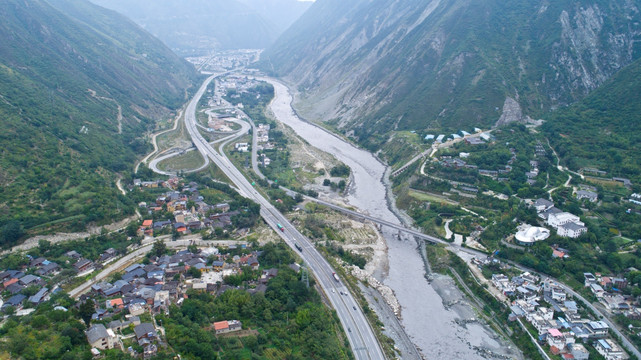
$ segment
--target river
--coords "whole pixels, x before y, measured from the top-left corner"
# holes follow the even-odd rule
[[[388,272],[379,272],[378,279],[393,290],[401,306],[401,321],[408,335],[426,359],[495,358],[479,348],[486,349],[498,355],[496,358],[513,357],[513,352],[490,330],[484,325],[473,321],[469,322],[475,315],[472,309],[464,303],[456,303],[461,297],[460,293],[449,278],[437,276],[432,285],[426,280],[423,260],[417,249],[417,243],[412,239],[399,239],[396,232],[383,228],[383,234],[388,244]],[[332,134],[299,118],[292,109],[292,95],[284,84],[270,78],[264,79],[272,84],[275,90],[275,97],[270,105],[270,109],[278,120],[289,126],[301,137],[317,148],[331,154],[351,168],[352,172],[352,181],[347,198],[349,204],[372,215],[396,223],[401,222],[387,206],[386,195],[386,187],[382,181],[387,167],[367,151],[360,149]],[[444,306],[444,301],[448,303],[449,307]]]

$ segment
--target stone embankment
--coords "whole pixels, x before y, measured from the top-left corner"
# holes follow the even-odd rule
[[[392,289],[385,285],[365,271],[356,266],[352,265],[347,268],[352,274],[361,281],[367,284],[378,291],[392,310],[396,316],[400,319],[401,317],[401,308],[399,303]]]

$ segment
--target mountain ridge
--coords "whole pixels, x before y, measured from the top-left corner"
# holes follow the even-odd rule
[[[352,134],[365,146],[376,150],[385,139],[382,135],[391,129],[410,130],[456,130],[463,127],[477,126],[490,127],[499,119],[506,104],[518,103],[523,118],[510,118],[505,121],[524,120],[527,116],[538,117],[552,109],[570,104],[584,97],[617,71],[638,58],[641,51],[638,44],[641,34],[638,1],[565,1],[505,2],[496,0],[480,3],[471,1],[435,0],[384,1],[372,2],[363,0],[346,3],[335,0],[319,0],[261,56],[261,68],[295,85],[302,95],[297,105],[303,116],[315,121],[329,121],[344,132]]]
[[[162,40],[173,50],[182,55],[206,55],[214,49],[219,50],[250,48],[263,48],[273,42],[279,34],[284,31],[310,4],[293,0],[190,0],[178,2],[171,0],[90,0],[96,4],[119,12],[125,15]]]
[[[0,30],[4,45],[0,48],[0,133],[3,155],[0,159],[0,209],[0,227],[17,222],[27,230],[40,231],[59,228],[81,230],[88,223],[102,224],[133,214],[135,203],[121,195],[114,185],[117,173],[131,170],[136,159],[149,148],[143,134],[155,127],[156,120],[170,116],[172,111],[183,103],[188,90],[198,78],[193,66],[176,56],[159,41],[122,16],[84,1],[58,0],[7,0],[0,3],[0,15],[3,19]]]

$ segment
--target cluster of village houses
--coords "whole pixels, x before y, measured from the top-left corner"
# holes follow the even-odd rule
[[[540,198],[534,201],[530,200],[525,202],[536,210],[539,218],[549,226],[556,230],[557,235],[564,237],[576,238],[586,233],[588,229],[578,216],[568,212],[565,212],[555,207],[553,202],[544,198]],[[531,245],[535,242],[547,239],[550,235],[550,229],[524,224],[518,227],[518,231],[515,236],[515,239],[518,244],[527,246]],[[579,190],[576,195],[580,200],[585,198],[591,201],[596,201],[597,194],[590,190]],[[568,252],[562,249],[554,249],[556,250],[553,254],[554,257],[564,258],[568,256]]]
[[[81,303],[89,298],[97,299],[97,305],[92,317],[93,324],[85,333],[95,355],[106,349],[119,348],[125,351],[122,339],[132,338],[131,334],[123,335],[123,329],[131,329],[136,342],[144,349],[143,357],[155,355],[159,343],[158,326],[148,322],[140,322],[140,315],[146,313],[155,314],[168,311],[169,304],[181,305],[189,289],[214,293],[218,295],[234,287],[224,284],[223,277],[242,273],[243,267],[259,270],[258,251],[253,251],[244,255],[221,254],[217,248],[209,247],[195,253],[185,250],[172,255],[151,258],[149,265],[135,264],[126,268],[120,279],[112,283],[104,281],[92,285],[90,294],[80,296]],[[36,258],[29,256],[30,262],[18,270],[11,269],[0,272],[0,279],[5,299],[0,301],[3,312],[11,307],[17,316],[29,315],[41,303],[49,300],[50,296],[63,290],[55,284],[52,291],[44,285],[53,277],[59,274],[62,269],[59,265],[42,257]],[[79,276],[85,275],[116,259],[119,254],[113,249],[107,249],[96,262],[83,258],[77,251],[69,251],[65,255]],[[268,280],[278,275],[278,269],[263,270],[260,279],[249,283],[250,293],[266,292]],[[218,334],[242,329],[242,323],[233,319],[221,319],[212,323],[212,329]],[[238,248],[246,249],[247,244],[229,245],[229,252]],[[27,288],[35,289],[35,294],[28,296],[23,294]],[[298,264],[291,264],[295,271],[299,270]],[[195,268],[200,277],[193,277]],[[56,309],[64,311],[69,310],[58,306]],[[130,347],[129,352],[136,353]]]
[[[222,72],[241,67],[247,66],[257,59],[256,58],[260,52],[259,50],[247,49],[237,50],[223,51],[218,53],[213,56],[209,54],[205,56],[193,57],[187,57],[186,60],[198,67],[207,65],[208,70],[216,72]]]
[[[150,219],[144,220],[139,230],[139,236],[153,236],[155,232],[168,228],[172,228],[182,235],[190,233],[195,230],[219,228],[224,228],[232,225],[232,217],[240,213],[236,211],[231,211],[228,203],[207,204],[199,193],[197,183],[191,182],[180,191],[176,190],[180,181],[178,177],[173,177],[166,181],[146,181],[134,180],[134,186],[154,188],[161,186],[166,187],[169,191],[157,197],[154,203],[141,202],[138,207],[149,214],[162,211],[165,206],[167,211],[173,213],[173,219],[166,219],[154,221]],[[193,202],[193,206],[188,208],[188,201]]]
[[[223,277],[241,273],[246,266],[254,270],[259,270],[258,257],[260,253],[256,251],[243,255],[221,254],[217,248],[209,247],[195,253],[185,250],[172,255],[166,255],[158,257],[151,257],[149,265],[135,264],[125,269],[121,279],[112,283],[102,282],[94,284],[89,295],[83,295],[81,301],[89,297],[99,300],[96,311],[92,316],[92,321],[102,322],[92,325],[86,332],[88,342],[97,351],[119,347],[125,352],[122,338],[128,338],[121,330],[133,328],[136,342],[143,347],[145,356],[150,356],[156,353],[158,345],[162,344],[158,334],[162,332],[162,327],[150,322],[140,323],[140,315],[146,313],[155,314],[168,312],[169,306],[173,304],[180,306],[188,296],[186,292],[190,289],[219,295],[235,287],[223,284]],[[242,322],[232,319],[214,319],[211,328],[217,334],[221,334],[241,330]],[[248,283],[250,293],[265,292],[267,288],[267,282],[278,275],[278,269],[263,270],[260,279]],[[230,251],[238,247],[245,248],[245,244],[229,246]],[[195,268],[200,277],[193,277]],[[123,322],[121,314],[126,314]],[[299,265],[292,264],[293,269]]]
[[[19,269],[8,269],[0,273],[0,286],[4,295],[4,299],[0,301],[0,305],[3,311],[12,308],[17,316],[27,315],[35,310],[34,307],[49,299],[51,295],[62,290],[57,284],[46,286],[50,279],[59,274],[63,269],[60,265],[43,257],[34,258],[28,254],[29,263]],[[85,258],[75,251],[69,251],[64,255],[68,258],[67,263],[72,264],[72,268],[78,276],[84,276],[116,259],[119,255],[115,249],[111,248],[103,252],[95,262]],[[35,294],[28,296],[24,293],[31,293],[36,290]]]
[[[254,78],[246,76],[236,75],[231,75],[233,76],[228,76],[218,81],[218,83],[220,86],[221,93],[222,93],[228,90],[237,90],[237,95],[233,95],[232,98],[238,98],[240,93],[246,92],[251,88],[257,84],[257,82]]]
[[[608,336],[609,327],[605,322],[588,319],[582,316],[579,306],[568,295],[564,288],[554,281],[549,279],[542,280],[534,275],[527,272],[511,278],[503,274],[493,274],[491,281],[494,286],[509,299],[513,299],[510,304],[510,321],[526,321],[536,330],[539,341],[547,343],[551,353],[561,355],[563,359],[569,359],[588,360],[589,352],[582,343],[591,343],[597,351],[608,360],[626,359],[628,356],[618,344]],[[604,289],[597,285],[599,281],[608,283],[610,287],[617,286],[625,286],[625,279],[613,279],[605,277],[596,277],[591,274],[585,274],[586,286],[595,287],[599,290],[594,294],[603,299],[606,295],[596,295]],[[637,316],[641,315],[638,309],[630,310],[630,299],[626,300],[621,298],[621,303],[614,299],[616,311],[632,311]],[[482,266],[482,261],[476,263]]]
[[[271,150],[275,148],[275,145],[269,141],[270,124],[260,124],[256,126],[257,147],[257,151],[267,150]],[[241,152],[248,152],[250,148],[250,144],[245,142],[239,142],[234,145],[236,151]],[[263,167],[269,166],[271,163],[271,159],[264,154],[266,153],[261,153],[259,160]]]
[[[437,143],[441,143],[445,142],[449,140],[454,140],[464,138],[467,143],[474,145],[482,144],[491,140],[491,136],[489,132],[484,132],[479,128],[474,128],[473,132],[479,136],[471,136],[472,134],[464,130],[460,130],[459,132],[448,135],[442,134],[438,135],[430,134],[425,135],[424,140],[429,141],[433,141]]]
[[[479,175],[488,177],[500,182],[504,182],[509,180],[507,176],[513,169],[513,165],[517,158],[516,148],[508,148],[511,154],[511,158],[507,162],[501,169],[496,170],[479,168],[477,165],[469,164],[465,161],[471,153],[461,152],[458,157],[442,156],[439,162],[443,166],[453,168],[462,168],[471,169],[477,171]],[[530,185],[536,184],[536,178],[539,174],[539,162],[535,160],[530,160],[530,170],[524,173],[527,178],[526,182]],[[469,133],[461,132],[466,134],[465,139],[466,143],[474,145],[483,144],[483,140],[490,141],[491,135],[482,132],[481,135],[488,135],[485,137],[468,137]],[[478,193],[478,188],[471,186],[467,186],[458,184],[457,188],[468,193]],[[541,144],[537,143],[535,147],[535,156],[545,156],[546,152]]]
[[[475,170],[482,176],[486,176],[498,181],[507,181],[508,179],[506,176],[513,170],[512,165],[516,160],[516,151],[514,148],[510,148],[511,156],[504,168],[499,170],[479,169],[477,165],[469,164],[464,160],[470,156],[470,153],[460,152],[458,157],[442,156],[440,162],[442,166],[453,168],[463,168]],[[471,186],[458,186],[458,188],[471,193],[478,193],[478,188]]]

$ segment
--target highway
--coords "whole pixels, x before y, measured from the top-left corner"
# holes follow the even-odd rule
[[[196,146],[204,156],[209,156],[216,165],[223,170],[234,183],[242,195],[252,199],[261,205],[261,215],[265,220],[284,240],[294,251],[297,242],[304,250],[298,253],[308,265],[314,274],[319,284],[326,293],[337,313],[342,324],[345,329],[353,351],[357,359],[383,359],[384,356],[376,339],[360,308],[342,282],[336,282],[333,278],[333,270],[327,262],[316,250],[311,242],[295,229],[292,224],[262,196],[258,193],[244,177],[224,155],[222,149],[226,143],[234,139],[230,138],[220,145],[220,153],[216,153],[197,130],[195,114],[197,103],[211,81],[220,74],[209,77],[187,107],[185,118],[186,126]],[[476,250],[455,245],[439,238],[425,234],[385,220],[371,216],[311,197],[305,196],[306,199],[323,205],[351,216],[371,221],[378,224],[392,228],[432,243],[446,244],[453,252],[464,252],[481,258],[488,255]],[[566,285],[556,279],[552,279],[565,288],[567,292],[586,304],[596,314],[609,324],[612,330],[620,337],[625,348],[637,356],[641,354],[610,320],[605,318],[602,313],[579,294]],[[545,275],[510,261],[505,261],[520,270],[538,274],[545,279]],[[284,226],[284,232],[278,231],[278,223]],[[245,128],[236,134],[235,138],[245,133]],[[295,194],[292,190],[282,188],[290,194]]]
[[[208,143],[200,133],[197,126],[196,113],[198,103],[211,81],[221,74],[208,77],[186,108],[185,115],[185,124],[194,144],[204,157],[209,157],[228,177],[237,187],[240,194],[255,201],[260,204],[261,208],[260,212],[266,223],[276,231],[291,248],[297,251],[311,271],[337,313],[356,359],[386,359],[372,329],[366,319],[359,305],[342,282],[335,279],[333,275],[334,271],[329,263],[320,255],[311,242],[298,231],[270,202],[257,192],[254,188],[233,164],[222,154],[217,153],[213,147]],[[295,245],[301,246],[302,251],[298,251]],[[283,225],[283,230],[279,230],[278,224]]]

